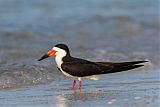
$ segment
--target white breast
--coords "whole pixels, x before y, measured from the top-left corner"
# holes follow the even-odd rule
[[[53,51],[54,49],[56,51],[55,56],[56,54],[55,60],[57,64],[58,68],[61,68],[61,64],[63,63],[62,59],[64,58],[62,57],[65,57],[67,53],[66,54],[65,50],[55,47],[53,47]]]
[[[55,58],[57,65],[57,67],[61,70],[63,74],[69,77],[75,77],[71,75],[62,70],[61,66],[63,62],[62,60],[63,59],[57,56]]]
[[[56,56],[55,59],[58,69],[59,67],[60,69],[63,62],[61,57],[60,56]]]
[[[62,71],[63,74],[70,77],[75,77],[71,75],[62,70],[61,66],[63,62],[62,58],[63,59],[66,55],[66,52],[62,49],[55,47],[54,46],[53,50],[57,51],[56,54],[55,60],[58,68]]]

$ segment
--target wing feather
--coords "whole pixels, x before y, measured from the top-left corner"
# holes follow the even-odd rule
[[[94,75],[103,74],[107,71],[111,70],[113,68],[112,66],[108,66],[108,67],[98,64],[94,63],[95,62],[81,63],[75,63],[71,62],[73,63],[69,62],[71,63],[64,63],[62,64],[62,68],[63,70],[71,75],[76,76],[82,77],[86,76],[90,76]]]

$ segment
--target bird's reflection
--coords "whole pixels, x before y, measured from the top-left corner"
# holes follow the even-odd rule
[[[104,101],[102,100],[106,99],[104,100],[108,99],[112,99],[110,98],[114,96],[111,96],[112,92],[108,91],[81,91],[81,92],[78,90],[73,90],[72,93],[65,94],[59,95],[57,97],[57,101],[56,106],[59,107],[70,107],[74,105],[77,106],[86,106],[84,105],[88,102],[89,104],[91,100],[92,103],[92,101],[95,102],[98,100],[98,101],[100,100]]]

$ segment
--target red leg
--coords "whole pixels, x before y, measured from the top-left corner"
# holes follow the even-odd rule
[[[76,89],[74,87],[76,83],[76,80],[74,80],[72,84],[72,89]]]
[[[82,90],[81,89],[82,85],[82,80],[80,80],[78,85],[78,89]]]

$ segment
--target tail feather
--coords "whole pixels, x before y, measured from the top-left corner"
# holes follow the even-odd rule
[[[111,69],[111,73],[120,72],[129,70],[133,69],[144,66],[145,65],[132,65],[128,66],[116,67],[112,70]]]
[[[144,66],[145,65],[143,65],[139,63],[149,62],[147,61],[133,61],[131,62],[121,62],[117,63],[111,62],[97,62],[95,63],[100,64],[107,67],[111,67],[113,68],[105,73],[113,73],[125,71],[133,69]]]
[[[113,65],[118,66],[126,66],[138,64],[147,62],[149,61],[132,61],[130,62],[97,62],[95,63],[101,64],[107,66]]]
[[[126,66],[139,64],[142,63],[147,62],[149,61],[134,61],[130,62],[126,62],[118,63],[114,63],[118,66]]]

